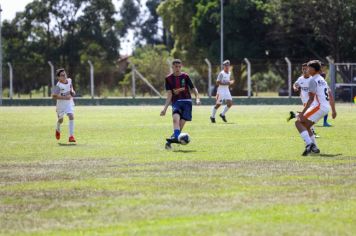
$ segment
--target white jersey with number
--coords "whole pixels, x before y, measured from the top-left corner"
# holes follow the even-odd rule
[[[300,89],[300,97],[302,101],[303,105],[304,105],[308,102],[309,98],[309,84],[311,80],[311,77],[305,78],[304,76],[300,76],[294,84],[295,85]]]
[[[329,87],[327,83],[324,79],[320,74],[315,74],[311,79],[309,85],[309,91],[315,94],[314,100],[315,106],[319,106],[321,110],[328,111],[330,110],[329,95]]]
[[[220,84],[217,90],[217,100],[221,102],[224,100],[232,100],[231,94],[229,89],[229,85],[222,85]],[[230,72],[226,73],[223,69],[219,74],[216,80],[224,83],[228,83],[230,80],[231,73]]]
[[[70,100],[67,100],[57,99],[57,102],[56,109],[59,117],[63,117],[64,114],[72,113],[73,115],[74,106],[74,102],[72,97]],[[58,95],[65,96],[69,95],[72,89],[72,80],[69,78],[67,78],[67,83],[64,83],[58,82],[55,87],[53,93]]]

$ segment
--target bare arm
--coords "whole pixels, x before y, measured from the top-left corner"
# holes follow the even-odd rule
[[[162,116],[164,116],[165,115],[169,105],[171,104],[172,98],[172,92],[171,90],[167,90],[167,96],[165,104],[163,109],[160,114]]]
[[[52,98],[58,100],[69,100],[73,97],[70,95],[71,94],[64,96],[57,94],[52,94]]]
[[[328,94],[329,92],[329,101],[332,111],[332,118],[335,119],[337,115],[335,106],[335,102],[334,98],[330,89],[329,88]]]
[[[225,82],[221,81],[217,81],[216,84],[219,85],[232,85],[235,81],[236,80],[232,80]]]
[[[196,100],[196,104],[199,105],[201,104],[200,99],[200,98],[197,88],[194,87],[193,90],[193,92],[195,96]]]
[[[304,114],[309,108],[312,103],[313,103],[315,94],[311,92],[309,92],[309,99],[304,108],[302,112],[301,113],[304,117]]]

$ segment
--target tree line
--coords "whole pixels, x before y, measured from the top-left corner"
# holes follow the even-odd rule
[[[134,31],[136,46],[130,59],[153,84],[160,86],[165,73],[168,73],[167,59],[175,57],[181,58],[187,65],[192,65],[188,68],[198,79],[207,73],[203,59],[208,57],[215,66],[220,62],[220,0],[149,0],[145,1],[135,0],[123,0],[120,9],[116,10],[111,0],[35,0],[26,6],[24,11],[17,14],[13,20],[3,22],[4,62],[11,62],[15,68],[21,68],[20,72],[16,72],[15,88],[24,92],[49,84],[49,71],[47,61],[51,61],[57,66],[65,67],[73,77],[76,86],[85,90],[88,85],[88,70],[87,59],[93,61],[95,68],[96,86],[111,88],[128,85],[130,69],[119,71],[116,64],[120,54],[120,41],[130,29]],[[283,73],[273,68],[276,62],[287,56],[294,61],[302,62],[314,58],[324,61],[327,55],[338,61],[356,61],[356,47],[354,41],[356,37],[356,0],[224,0],[224,55],[231,60],[233,64],[240,64],[243,58],[262,60],[266,67],[257,72],[264,74],[272,73],[276,75]],[[233,73],[240,78],[244,72],[241,68]],[[235,85],[241,90],[246,85],[242,82]],[[141,12],[145,4],[146,13]],[[207,86],[202,82],[196,81],[203,86]]]

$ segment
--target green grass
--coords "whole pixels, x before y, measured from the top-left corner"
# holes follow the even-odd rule
[[[67,119],[62,128],[62,140],[58,143],[54,137],[56,116],[54,107],[0,107],[0,234],[5,235],[183,235],[356,235],[356,105],[337,105],[338,115],[331,128],[315,127],[321,138],[317,140],[322,154],[317,156],[301,157],[304,146],[292,122],[286,123],[285,117],[289,110],[299,110],[299,106],[235,106],[227,115],[230,124],[223,124],[219,118],[216,124],[209,124],[210,107],[194,107],[194,120],[186,126],[185,131],[191,135],[192,141],[188,146],[175,146],[173,151],[164,151],[164,138],[172,133],[170,115],[159,117],[160,107],[76,107],[75,132],[78,144],[68,145]]]

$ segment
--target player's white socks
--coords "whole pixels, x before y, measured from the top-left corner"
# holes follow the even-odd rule
[[[60,129],[61,123],[57,122],[56,130],[59,132],[60,132]]]
[[[70,136],[73,136],[74,132],[74,120],[69,120],[69,132]]]
[[[225,113],[229,110],[229,107],[227,106],[225,106],[223,112],[221,113],[224,117]]]
[[[300,134],[303,140],[305,141],[306,145],[308,145],[312,143],[312,140],[310,136],[309,135],[308,131],[304,130],[306,131],[301,132]]]
[[[214,118],[215,118],[215,117],[217,110],[215,107],[216,106],[213,106],[212,111],[211,117]]]
[[[315,145],[316,147],[317,145],[315,135],[314,134],[310,137],[312,141]]]

